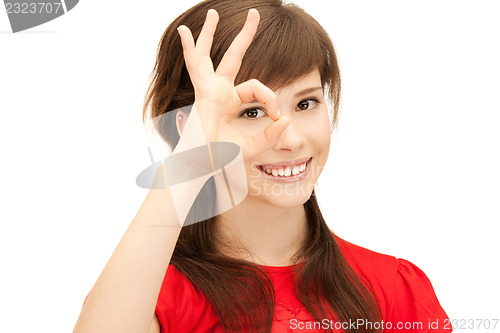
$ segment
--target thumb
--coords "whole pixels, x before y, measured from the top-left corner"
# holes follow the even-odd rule
[[[281,116],[278,120],[274,121],[270,124],[261,132],[255,136],[246,140],[248,157],[254,156],[268,149],[277,144],[280,137],[283,132],[290,123],[290,119],[286,116]]]
[[[290,118],[286,116],[281,116],[278,120],[274,121],[270,124],[264,129],[264,134],[267,139],[269,147],[273,146],[278,143],[280,137],[283,132],[290,123]]]

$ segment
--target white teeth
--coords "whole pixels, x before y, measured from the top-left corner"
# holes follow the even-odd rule
[[[308,162],[301,163],[303,164],[293,166],[281,167],[271,168],[273,167],[267,167],[263,170],[268,174],[272,175],[271,174],[276,177],[279,176],[283,177],[287,177],[292,175],[296,175],[302,172],[306,169],[306,163]]]

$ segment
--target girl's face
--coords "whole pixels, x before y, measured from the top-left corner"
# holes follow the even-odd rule
[[[315,70],[290,84],[276,91],[278,98],[281,115],[290,117],[291,123],[283,132],[277,145],[250,160],[245,162],[249,190],[246,200],[260,200],[274,206],[285,208],[301,205],[309,199],[315,184],[326,162],[329,152],[331,135],[328,111],[323,92],[319,71]],[[232,125],[246,137],[252,137],[273,121],[267,115],[263,104],[256,102],[242,105],[237,117],[232,120]]]

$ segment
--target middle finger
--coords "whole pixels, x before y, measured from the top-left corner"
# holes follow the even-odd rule
[[[201,56],[209,56],[215,32],[219,18],[217,11],[213,9],[209,9],[207,13],[206,19],[199,36],[196,42],[196,47],[199,51]]]
[[[256,32],[260,17],[259,12],[255,9],[250,9],[245,23],[242,30],[240,32],[235,38],[224,55],[216,71],[217,74],[222,76],[233,82],[240,68],[243,57],[246,51],[251,43]]]

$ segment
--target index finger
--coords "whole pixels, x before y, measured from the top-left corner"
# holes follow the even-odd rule
[[[242,103],[251,103],[255,101],[260,102],[266,106],[266,111],[271,118],[276,121],[280,118],[280,114],[278,100],[277,95],[269,88],[256,79],[253,79],[248,81],[244,82],[237,86],[235,88],[239,96]]]
[[[248,13],[247,18],[243,27],[239,34],[235,38],[224,55],[216,71],[216,74],[225,77],[233,83],[240,68],[243,57],[245,53],[252,41],[257,29],[260,19],[259,12],[255,9],[250,9]]]

